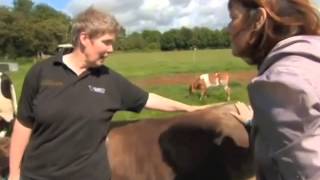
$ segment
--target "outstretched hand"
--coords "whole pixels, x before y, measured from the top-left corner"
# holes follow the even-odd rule
[[[237,112],[231,112],[229,113],[237,119],[244,124],[247,124],[248,122],[248,121],[252,120],[253,116],[253,111],[250,105],[246,105],[245,103],[241,102],[239,102],[239,101],[234,104],[237,110]]]
[[[189,110],[186,111],[190,112],[200,110],[206,109],[212,107],[218,106],[226,103],[213,103],[215,104],[211,104],[196,106],[197,105],[190,106]]]

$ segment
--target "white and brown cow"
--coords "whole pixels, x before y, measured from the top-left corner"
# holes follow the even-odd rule
[[[9,169],[8,160],[9,162],[9,145],[10,141],[8,137],[7,137],[10,133],[12,127],[17,105],[16,104],[16,97],[14,87],[9,77],[4,73],[0,72],[0,179],[8,175]]]
[[[10,131],[16,110],[17,107],[16,102],[16,96],[14,87],[9,77],[5,74],[1,72],[0,73],[0,138],[8,135],[9,131]]]
[[[229,87],[230,77],[228,73],[226,72],[216,72],[212,73],[202,74],[193,81],[189,86],[189,94],[192,94],[196,92],[196,91],[200,91],[200,100],[201,100],[208,95],[208,89],[211,87],[216,87],[221,86],[223,87],[226,94],[227,101],[230,101],[231,92],[231,88]]]
[[[108,155],[112,172],[112,180],[243,180],[252,178],[253,174],[252,155],[249,146],[248,134],[244,126],[229,113],[236,110],[233,104],[229,104],[190,113],[168,118],[144,120],[112,129],[107,138]]]

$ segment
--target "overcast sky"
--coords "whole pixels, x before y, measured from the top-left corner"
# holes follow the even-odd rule
[[[136,31],[140,31],[144,29],[157,29],[163,32],[172,28],[178,28],[182,26],[188,27],[201,26],[208,27],[214,29],[219,29],[226,26],[229,20],[227,9],[227,4],[228,0],[90,0],[33,0],[34,3],[45,3],[51,6],[72,16],[91,5],[112,13],[120,22],[128,32]],[[12,0],[0,0],[0,5],[12,6]],[[320,4],[320,0],[315,0],[318,6]]]

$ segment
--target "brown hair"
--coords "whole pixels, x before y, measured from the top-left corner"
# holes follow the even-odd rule
[[[267,14],[266,20],[264,26],[259,30],[255,34],[255,38],[253,43],[248,47],[248,51],[243,56],[243,58],[249,58],[252,64],[260,65],[263,60],[275,45],[280,41],[287,38],[297,35],[316,35],[320,34],[320,22],[318,10],[313,6],[309,0],[229,0],[229,9],[231,9],[233,2],[237,2],[241,4],[246,10],[244,16],[249,18],[245,18],[247,22],[242,24],[242,26],[248,26],[251,21],[257,19],[257,13],[251,13],[260,8],[264,8]]]
[[[117,20],[116,21],[115,17],[110,14],[99,11],[93,7],[89,7],[89,8],[77,15],[73,21],[72,29],[71,31],[72,43],[74,47],[77,46],[79,40],[79,36],[81,32],[85,32],[88,33],[90,38],[95,38],[105,34],[106,33],[113,33],[117,35],[120,31],[121,27]]]

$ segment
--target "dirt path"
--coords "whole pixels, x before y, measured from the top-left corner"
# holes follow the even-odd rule
[[[188,74],[179,74],[164,76],[159,76],[135,81],[138,85],[144,87],[158,85],[173,85],[186,84],[190,84],[196,77],[200,75],[200,73],[196,74],[190,73]],[[231,82],[247,83],[256,75],[256,71],[243,71],[241,72],[231,72],[230,75]]]

